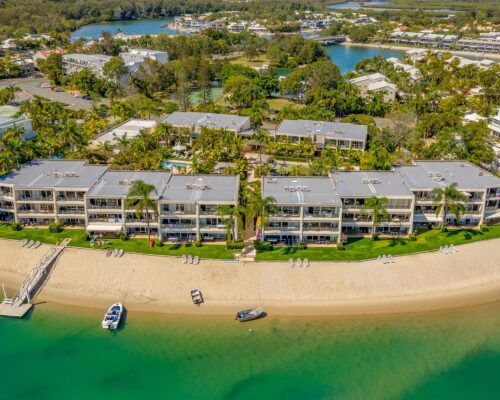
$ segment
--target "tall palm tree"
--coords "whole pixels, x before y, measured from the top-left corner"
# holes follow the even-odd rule
[[[243,220],[242,216],[244,211],[241,206],[220,206],[217,210],[217,214],[223,217],[224,222],[226,230],[226,239],[227,241],[231,240],[236,241],[238,234],[242,232],[243,228]]]
[[[255,218],[260,219],[260,223],[263,228],[268,224],[269,218],[269,214],[277,209],[276,202],[275,198],[271,196],[263,197],[258,193],[254,192],[250,192],[250,199],[248,203],[246,212],[247,218],[247,224],[249,224],[255,220]],[[262,234],[261,240],[263,240],[263,236]]]
[[[366,199],[365,203],[362,209],[368,212],[372,215],[372,232],[371,234],[372,238],[375,236],[377,228],[380,222],[384,218],[388,218],[389,214],[385,208],[388,203],[388,199],[385,197],[379,197],[373,196],[373,197]]]
[[[254,133],[252,137],[252,139],[258,141],[259,143],[259,166],[262,166],[262,151],[263,145],[267,143],[269,139],[269,137],[268,133],[264,130],[260,128],[257,128]]]
[[[435,199],[433,205],[436,205],[436,216],[439,216],[442,212],[443,216],[441,224],[441,228],[445,225],[446,217],[450,211],[456,218],[457,224],[458,224],[465,210],[463,203],[468,198],[457,189],[458,183],[453,183],[445,188],[434,188],[431,192],[435,195]]]
[[[135,182],[130,189],[126,198],[126,203],[127,207],[134,207],[136,216],[138,218],[142,218],[145,216],[147,225],[148,243],[151,241],[150,229],[150,212],[151,210],[156,217],[157,213],[157,202],[150,198],[152,194],[157,194],[156,188],[152,185],[140,180]]]
[[[9,103],[14,100],[16,93],[21,92],[21,88],[18,87],[13,85],[10,85],[2,89],[0,89],[0,106],[5,105]]]

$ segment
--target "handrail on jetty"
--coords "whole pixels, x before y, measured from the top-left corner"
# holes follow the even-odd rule
[[[23,317],[32,306],[33,299],[37,296],[47,281],[55,261],[57,258],[63,251],[71,239],[67,238],[62,241],[58,246],[50,248],[50,249],[39,262],[36,267],[32,270],[22,284],[18,292],[10,299],[5,298],[2,304],[0,304],[0,316]]]

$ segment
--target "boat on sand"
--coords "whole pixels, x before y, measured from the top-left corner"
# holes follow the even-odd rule
[[[103,329],[112,330],[116,330],[119,326],[120,322],[123,312],[123,305],[120,303],[116,303],[110,306],[105,315],[103,319],[102,324]]]

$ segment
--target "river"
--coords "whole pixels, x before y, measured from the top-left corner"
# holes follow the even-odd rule
[[[467,309],[419,315],[371,317],[313,318],[289,318],[270,316],[264,319],[241,324],[230,317],[171,316],[130,313],[122,330],[116,333],[105,332],[99,327],[103,311],[40,304],[26,320],[0,319],[0,358],[2,362],[2,398],[9,399],[136,399],[140,398],[189,399],[393,399],[473,399],[478,400],[500,398],[500,303]]]

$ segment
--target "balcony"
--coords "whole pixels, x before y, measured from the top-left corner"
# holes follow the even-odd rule
[[[119,218],[115,218],[95,217],[89,217],[88,222],[91,223],[100,223],[119,224],[123,224],[123,219]]]
[[[162,215],[169,216],[185,216],[189,215],[190,216],[194,216],[196,215],[196,211],[195,209],[183,210],[178,210],[162,209],[161,212]]]
[[[161,227],[163,229],[177,230],[196,229],[196,224],[162,224]]]
[[[101,204],[97,205],[93,204],[89,204],[91,205],[88,205],[88,209],[93,210],[120,210],[120,212],[122,208],[121,204]]]
[[[63,215],[85,215],[85,210],[83,209],[64,209],[66,210],[59,209],[58,212],[58,214]]]
[[[223,224],[218,224],[216,225],[200,225],[200,230],[225,230],[226,228],[227,227]]]
[[[53,197],[51,196],[26,196],[22,195],[18,197],[17,200],[23,202],[31,202],[35,201],[46,202],[53,202]]]
[[[57,202],[82,202],[84,201],[84,197],[83,195],[81,196],[57,196],[56,199]]]
[[[304,216],[305,219],[314,219],[333,218],[339,218],[339,214],[337,213],[331,213],[326,212],[322,213],[305,213]]]
[[[338,232],[339,228],[338,226],[304,226],[303,229],[304,232]]]
[[[51,210],[33,209],[18,209],[18,214],[33,214],[48,215],[52,215],[54,214],[54,210],[53,209]]]

